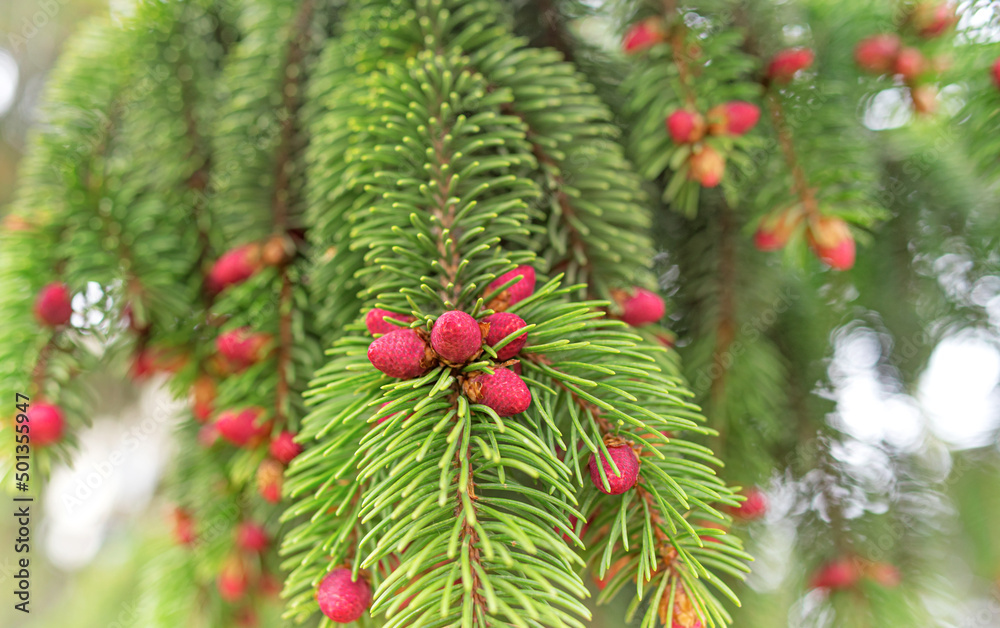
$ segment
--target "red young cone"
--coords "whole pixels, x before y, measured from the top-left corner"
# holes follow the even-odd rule
[[[482,321],[489,324],[489,329],[486,339],[488,345],[493,346],[501,340],[514,332],[527,326],[526,322],[520,317],[515,314],[506,312],[500,312],[485,317]],[[526,343],[527,333],[518,336],[497,351],[497,360],[502,361],[510,359],[517,355]]]
[[[353,623],[362,617],[370,606],[372,601],[372,593],[370,584],[364,575],[360,574],[356,581],[352,579],[352,573],[350,569],[341,567],[333,570],[324,577],[319,586],[316,593],[316,599],[323,614],[335,623]]]
[[[373,366],[388,376],[403,379],[410,379],[418,377],[426,373],[431,366],[431,362],[427,355],[427,345],[414,329],[397,329],[373,341],[369,347],[367,354],[369,359]]]
[[[190,513],[182,508],[178,507],[172,512],[173,524],[173,535],[176,542],[180,545],[191,545],[196,541],[196,536],[194,526],[194,520]]]
[[[857,65],[863,70],[875,74],[883,74],[893,70],[901,45],[899,37],[894,34],[880,34],[867,37],[857,44],[854,55]]]
[[[688,178],[697,182],[704,187],[710,188],[718,186],[722,179],[725,171],[725,159],[716,150],[709,146],[703,146],[700,151],[692,154],[689,158],[689,167]]]
[[[846,222],[835,216],[821,216],[810,221],[807,234],[810,245],[819,259],[832,268],[839,270],[847,270],[853,266],[855,259],[855,242]]]
[[[730,101],[714,107],[708,111],[709,132],[714,135],[725,135],[740,136],[751,130],[758,122],[760,118],[760,107],[745,101]]]
[[[268,547],[270,539],[264,528],[256,524],[249,522],[242,522],[237,529],[237,545],[243,550],[250,552],[262,552]]]
[[[259,625],[259,618],[253,609],[244,607],[238,610],[235,615],[236,625],[240,628],[257,628]]]
[[[177,373],[187,362],[185,355],[176,349],[152,346],[142,348],[136,355],[130,370],[131,377],[135,380],[142,381],[158,373]]]
[[[260,575],[258,583],[258,590],[264,595],[270,597],[278,597],[282,590],[283,586],[282,581],[271,573],[265,572]]]
[[[387,318],[402,322],[408,323],[415,320],[413,316],[399,314],[378,308],[374,308],[366,314],[365,321],[368,331],[371,335],[384,334],[400,329],[401,327],[385,320]]]
[[[814,588],[824,588],[832,590],[848,589],[856,584],[860,575],[857,567],[852,560],[845,558],[840,558],[826,564],[813,576],[810,586]]]
[[[679,109],[670,114],[667,118],[665,122],[666,127],[673,141],[678,144],[694,143],[702,138],[706,127],[704,118],[700,113],[684,109]]]
[[[639,52],[647,49],[658,43],[665,41],[665,35],[660,18],[652,17],[632,26],[627,33],[623,41],[623,48],[625,52],[630,54]]]
[[[210,292],[217,293],[232,285],[241,283],[252,276],[263,267],[260,244],[252,243],[232,249],[221,256],[213,265],[206,280],[206,284]]]
[[[916,48],[908,47],[900,50],[895,60],[893,67],[893,71],[907,81],[912,81],[916,79],[928,69],[928,64],[923,54]]]
[[[474,403],[480,403],[492,409],[501,417],[511,416],[526,411],[531,403],[531,394],[523,380],[509,368],[497,367],[492,375],[484,373],[471,380],[465,391]]]
[[[203,447],[208,448],[214,445],[218,440],[220,436],[214,424],[210,423],[207,423],[200,428],[197,437],[198,443]]]
[[[216,385],[214,380],[207,375],[201,375],[196,379],[191,388],[192,406],[193,413],[196,419],[203,423],[209,419],[214,411],[214,403],[216,395]]]
[[[610,458],[618,468],[619,475],[615,475],[610,463],[601,452],[592,455],[589,464],[590,475],[593,483],[602,493],[613,495],[623,494],[634,487],[638,480],[640,463],[637,455],[629,444],[624,443],[617,445],[611,445],[607,447]],[[610,488],[606,490],[603,484],[598,464],[603,467]],[[598,462],[598,454],[602,456],[599,464]]]
[[[482,333],[477,320],[464,311],[452,310],[443,313],[435,322],[431,331],[430,342],[432,348],[443,360],[458,365],[464,364],[477,354],[481,350],[482,344]]]
[[[266,357],[273,340],[270,334],[253,332],[250,327],[241,327],[222,333],[216,339],[216,347],[219,353],[233,370],[238,372],[249,367]]]
[[[611,564],[605,572],[603,578],[595,577],[595,584],[599,590],[603,591],[614,577],[630,562],[630,558],[627,556],[623,556]]]
[[[392,413],[382,417],[377,420],[376,425],[379,425],[390,419],[395,416],[401,413],[402,411],[398,412]],[[379,406],[379,410],[388,406],[390,402],[384,402]]]
[[[641,326],[659,321],[665,315],[665,304],[662,298],[656,294],[644,288],[635,288],[630,294],[619,303],[622,309],[621,320],[634,327]]]
[[[801,223],[803,218],[803,213],[800,206],[796,206],[767,214],[762,218],[754,235],[754,244],[757,249],[763,251],[775,251],[784,247]]]
[[[871,579],[882,586],[889,588],[894,587],[899,585],[901,581],[901,575],[897,567],[889,563],[877,562],[868,566],[866,570],[866,575]]]
[[[950,2],[920,2],[914,8],[910,16],[910,22],[919,35],[927,39],[938,37],[953,27],[959,21],[956,12],[956,6]]]
[[[515,269],[503,274],[488,285],[485,292],[488,294],[517,277],[522,278],[491,299],[488,308],[497,311],[502,311],[531,295],[535,290],[536,277],[534,267],[522,265]]]
[[[45,447],[61,440],[65,430],[65,420],[63,412],[59,406],[42,402],[37,402],[30,405],[27,413],[29,429],[29,440],[32,445],[38,447]]]
[[[237,557],[230,557],[223,566],[217,578],[217,587],[221,597],[228,602],[235,602],[242,598],[245,594],[249,584],[249,580],[246,568],[242,561]]]
[[[758,519],[764,516],[767,510],[768,501],[765,493],[756,487],[748,488],[744,493],[745,500],[737,507],[731,509],[733,516],[744,521],[750,521]]]
[[[925,115],[933,114],[937,109],[938,100],[937,99],[937,91],[935,86],[926,84],[913,87],[910,91],[911,98],[914,109],[918,114]]]
[[[1000,89],[1000,59],[997,59],[994,63],[991,68],[991,72],[994,83]]]
[[[767,77],[775,82],[786,83],[790,81],[798,71],[808,68],[814,61],[814,52],[807,48],[794,48],[781,51],[774,56],[767,69]]]
[[[47,285],[39,292],[34,305],[34,314],[37,320],[44,325],[54,327],[67,324],[70,320],[72,313],[71,294],[66,284],[54,282]]]
[[[665,596],[661,601],[659,609],[659,618],[664,625],[669,621],[672,628],[703,628],[703,624],[697,610],[692,602],[683,585],[679,585],[675,591],[673,602],[671,610],[671,600],[669,596]]]
[[[271,432],[271,423],[260,420],[265,411],[259,407],[250,407],[239,410],[226,410],[219,415],[214,424],[220,435],[229,442],[240,447],[254,448],[262,442]]]
[[[295,434],[287,430],[281,432],[273,438],[269,447],[269,452],[272,457],[286,466],[303,451],[302,446],[294,441]]]
[[[555,531],[568,543],[574,544],[575,542],[572,537],[567,533],[563,532],[556,526]],[[582,539],[586,533],[593,519],[593,516],[585,522],[581,528],[578,536]],[[568,526],[575,532],[578,522],[578,518],[574,515],[570,515],[568,519]]]
[[[258,468],[257,475],[257,486],[259,494],[267,501],[271,503],[277,503],[281,500],[281,496],[283,485],[283,475],[284,471],[283,466],[279,462],[269,459],[264,459]]]

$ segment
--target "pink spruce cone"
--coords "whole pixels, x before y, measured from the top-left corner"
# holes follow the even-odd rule
[[[857,65],[863,70],[875,74],[884,74],[893,69],[901,47],[900,38],[894,34],[879,34],[865,38],[856,45],[854,55]]]
[[[241,283],[252,276],[263,267],[261,256],[261,246],[256,243],[251,243],[233,249],[223,254],[213,265],[206,280],[207,289],[212,293],[217,293],[232,285]]]
[[[444,313],[436,320],[431,331],[430,342],[431,346],[438,355],[446,361],[459,365],[466,363],[481,350],[482,342],[482,335],[478,322],[468,313],[458,310],[453,310]]]
[[[264,414],[264,410],[259,407],[250,407],[240,410],[228,410],[221,412],[214,424],[219,434],[226,440],[236,446],[252,448],[260,444],[272,430],[270,421],[263,422],[259,420]]]
[[[710,132],[716,135],[725,135],[740,136],[751,130],[758,122],[760,118],[760,107],[745,101],[730,101],[713,107],[708,113]]]
[[[280,462],[270,459],[264,459],[258,468],[257,475],[257,484],[258,492],[264,499],[270,503],[278,503],[281,499],[284,469]]]
[[[773,82],[786,83],[790,81],[798,71],[805,69],[812,65],[815,56],[812,50],[805,48],[793,48],[778,52],[772,59],[767,70],[767,75]]]
[[[366,314],[365,323],[368,331],[371,335],[382,334],[386,334],[396,330],[401,329],[401,327],[386,320],[388,318],[401,322],[408,323],[415,320],[413,316],[399,314],[378,308],[374,308]]]
[[[667,118],[665,123],[672,140],[678,144],[684,144],[696,142],[701,139],[704,134],[706,126],[704,119],[698,112],[685,109],[679,109],[670,114]]]
[[[520,317],[515,314],[506,312],[499,312],[486,317],[482,320],[490,325],[486,340],[487,345],[493,346],[507,336],[527,326],[526,322]],[[514,339],[497,351],[497,359],[501,361],[510,359],[517,355],[526,343],[527,332]]]
[[[623,41],[623,50],[628,54],[636,53],[650,48],[658,43],[665,41],[665,35],[660,18],[652,17],[634,25],[628,30]]]
[[[622,309],[621,320],[635,327],[657,322],[665,315],[665,304],[662,298],[650,291],[643,288],[635,288],[631,294],[622,300],[620,304]]]
[[[353,580],[351,570],[343,567],[333,570],[324,577],[317,590],[316,597],[320,608],[324,615],[334,622],[339,623],[351,623],[361,618],[370,606],[372,602],[372,593],[370,584],[365,577],[360,575],[357,581]]]
[[[236,558],[228,559],[221,571],[217,579],[217,587],[221,597],[228,602],[235,602],[242,598],[245,594],[249,585],[249,579],[246,568],[240,559]]]
[[[270,441],[269,452],[272,457],[286,466],[303,451],[302,446],[294,441],[295,434],[286,430],[281,432]]]
[[[492,375],[484,373],[471,381],[470,396],[475,403],[480,403],[490,408],[502,417],[515,415],[527,410],[531,403],[531,394],[523,380],[509,368],[495,368]]]
[[[610,488],[605,490],[598,465],[598,453],[593,454],[589,463],[589,468],[592,481],[601,492],[611,495],[623,494],[634,487],[638,480],[640,463],[636,454],[630,445],[626,444],[607,447],[610,458],[616,465],[620,474],[616,477],[609,461],[601,455],[601,462]]]
[[[843,219],[833,216],[820,216],[810,222],[807,234],[810,245],[814,252],[820,260],[832,268],[838,270],[846,270],[852,268],[855,262],[856,248],[854,239],[847,224]]]
[[[499,311],[504,310],[529,296],[534,292],[536,281],[535,269],[530,266],[522,265],[515,269],[503,274],[488,285],[486,290],[487,294],[517,277],[521,277],[521,279],[507,288],[490,302],[490,308]]]
[[[430,366],[430,362],[427,358],[427,345],[414,329],[397,329],[373,341],[369,347],[367,354],[369,359],[373,366],[388,376],[403,379],[413,379],[426,373]]]
[[[763,517],[766,513],[768,505],[768,501],[765,493],[756,487],[751,487],[744,492],[745,500],[737,507],[731,509],[733,516],[744,521],[751,521]]]
[[[60,407],[55,405],[41,402],[36,402],[30,406],[27,413],[29,429],[29,439],[31,444],[37,447],[45,447],[61,440],[65,430],[65,420],[64,415]]]
[[[237,545],[242,549],[251,552],[262,552],[268,547],[270,539],[267,533],[262,526],[249,522],[242,522],[237,530]]]
[[[34,305],[34,315],[38,321],[47,326],[54,327],[67,324],[70,320],[72,314],[71,299],[71,294],[66,284],[54,282],[47,285],[39,292]]]
[[[265,358],[272,343],[272,338],[270,334],[253,332],[250,327],[240,327],[223,333],[216,338],[216,347],[219,353],[234,370],[239,371],[249,367]]]

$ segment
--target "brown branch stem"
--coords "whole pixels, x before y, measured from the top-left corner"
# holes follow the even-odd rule
[[[778,142],[793,177],[793,190],[798,197],[807,216],[812,217],[819,215],[819,211],[813,190],[809,184],[794,147],[794,142],[779,95],[772,90],[768,90],[765,100],[774,127],[777,134]]]

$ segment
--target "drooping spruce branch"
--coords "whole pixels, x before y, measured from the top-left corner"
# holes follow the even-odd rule
[[[304,424],[305,436],[319,440],[314,449],[293,464],[289,487],[299,500],[288,514],[313,513],[309,521],[290,532],[285,550],[294,569],[287,588],[294,617],[316,613],[312,592],[326,572],[345,561],[368,572],[376,588],[373,614],[387,613],[387,625],[424,625],[433,620],[475,625],[494,615],[513,622],[524,616],[546,625],[567,625],[570,616],[531,599],[550,599],[584,614],[572,597],[583,594],[570,566],[576,561],[559,535],[571,531],[566,516],[582,519],[569,478],[582,480],[576,443],[586,442],[586,452],[605,450],[601,432],[592,421],[580,422],[573,394],[631,426],[631,437],[649,443],[647,422],[663,422],[661,429],[698,429],[696,413],[677,398],[677,381],[654,373],[660,368],[634,334],[594,311],[605,303],[567,301],[571,290],[550,282],[513,310],[534,326],[524,355],[542,354],[546,359],[521,361],[534,400],[530,412],[503,420],[457,394],[456,383],[489,364],[469,364],[457,373],[440,367],[417,379],[389,383],[369,366],[362,352],[370,341],[351,331],[335,344],[334,359],[322,369],[309,396],[316,405]],[[351,130],[340,142],[357,156],[339,193],[350,230],[333,232],[338,241],[364,254],[367,267],[356,274],[368,305],[416,317],[413,327],[425,330],[443,309],[473,307],[488,282],[516,261],[531,262],[530,249],[520,253],[539,188],[523,177],[539,166],[536,147],[545,139],[524,118],[504,113],[537,110],[521,104],[537,98],[529,89],[508,89],[501,81],[543,70],[555,60],[508,42],[500,26],[483,35],[481,25],[498,22],[485,3],[461,4],[461,17],[442,23],[439,11],[419,2],[390,19],[382,2],[378,13],[361,6],[344,24],[355,32],[380,31],[378,47],[363,45],[326,58],[331,75],[355,63],[367,87],[345,107],[330,99],[330,111],[344,116],[324,121],[324,128]],[[681,499],[674,512],[690,503],[733,502],[724,485],[681,477],[692,467],[677,462],[680,453],[705,452],[678,439],[666,453],[650,451],[678,481],[677,491],[659,495],[665,504]],[[392,53],[447,42],[477,42],[468,58],[419,52],[416,59]],[[585,119],[538,115],[557,137]],[[705,614],[717,623],[726,617],[691,576]],[[700,545],[694,526],[673,523],[660,530]],[[316,146],[315,158],[349,162],[348,153]],[[655,536],[637,519],[629,522],[629,534]],[[453,223],[443,223],[442,201],[458,209]],[[504,58],[523,59],[517,72],[498,66]],[[359,530],[351,497],[362,490]],[[582,201],[601,197],[600,187],[581,190]],[[526,502],[499,497],[497,490],[518,492]],[[557,215],[560,207],[544,201],[541,213]],[[551,499],[532,487],[536,482],[555,491]],[[557,65],[561,83],[572,84],[564,66]],[[554,579],[567,590],[539,586]],[[546,105],[558,108],[561,99],[547,97]],[[452,530],[451,542],[435,529]],[[706,570],[694,567],[692,573],[706,579]],[[555,454],[568,450],[565,464]],[[345,254],[339,246],[331,259]]]

